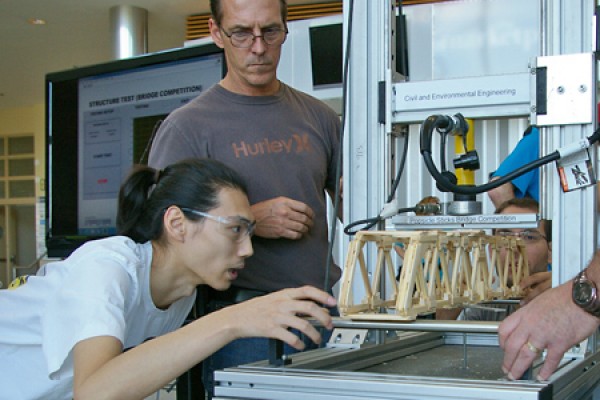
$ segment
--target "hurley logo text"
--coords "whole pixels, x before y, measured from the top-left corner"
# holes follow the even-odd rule
[[[305,152],[308,153],[312,152],[312,148],[309,139],[308,134],[298,135],[300,134],[293,134],[292,137],[286,140],[271,140],[267,138],[255,143],[248,143],[244,141],[231,144],[236,158],[261,156],[271,154],[282,153],[291,154],[292,152],[297,154]]]

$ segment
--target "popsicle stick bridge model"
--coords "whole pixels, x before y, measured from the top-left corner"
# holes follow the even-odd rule
[[[491,300],[521,297],[523,293],[519,286],[520,281],[530,274],[523,240],[515,237],[501,237],[489,235],[482,231],[359,231],[350,244],[341,285],[338,305],[342,316],[358,320],[389,320],[410,321],[416,319],[417,315],[433,312],[438,308],[452,308]],[[364,249],[376,246],[377,257],[374,271],[370,277],[366,266]],[[391,252],[395,245],[404,252],[401,272],[398,280]],[[365,297],[358,303],[353,303],[352,287],[364,287]],[[508,251],[503,264],[499,255],[502,250]],[[380,287],[386,287],[389,294],[382,298]]]

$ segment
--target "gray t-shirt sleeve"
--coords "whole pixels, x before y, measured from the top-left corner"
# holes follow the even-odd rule
[[[207,155],[200,152],[202,148],[197,146],[192,145],[189,141],[189,135],[183,135],[173,120],[168,119],[163,122],[154,139],[150,150],[148,165],[153,168],[162,169],[171,164],[187,158],[195,158],[206,157]]]

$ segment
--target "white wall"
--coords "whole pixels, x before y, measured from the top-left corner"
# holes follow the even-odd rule
[[[341,86],[333,87],[323,87],[317,88],[313,87],[309,31],[310,27],[342,23],[344,17],[340,14],[338,15],[330,16],[298,21],[293,21],[288,24],[289,33],[286,42],[283,47],[281,58],[278,70],[278,77],[284,82],[289,85],[324,101],[340,114],[342,113],[341,104],[342,91]]]

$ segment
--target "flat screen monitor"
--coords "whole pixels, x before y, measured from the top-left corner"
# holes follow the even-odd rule
[[[161,121],[173,110],[183,105],[222,78],[225,72],[225,64],[222,50],[212,44],[203,46],[183,48],[54,73],[46,74],[46,136],[47,142],[46,189],[46,245],[49,257],[66,257],[76,248],[86,241],[116,234],[116,212],[119,187],[133,165],[146,163],[151,140]]]
[[[343,51],[342,47],[343,43],[343,38],[342,23],[328,25],[314,26],[309,27],[310,49],[313,87],[326,87],[334,85],[339,85],[342,83]]]

